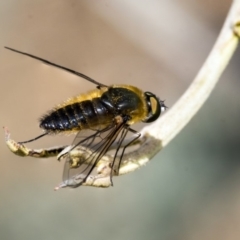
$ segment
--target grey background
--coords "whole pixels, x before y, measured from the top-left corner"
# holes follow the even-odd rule
[[[238,50],[208,101],[183,131],[160,153],[146,166],[131,174],[114,179],[114,187],[103,189],[84,187],[74,190],[66,189],[56,192],[52,190],[61,180],[63,164],[58,162],[54,158],[42,160],[16,157],[6,148],[3,133],[0,145],[0,240],[31,239],[104,239],[192,240],[205,239],[239,239],[240,209],[240,186],[239,109],[239,52]],[[38,118],[55,105],[71,96],[82,93],[95,87],[81,79],[23,56],[5,50],[2,46],[7,46],[31,53],[84,73],[106,84],[122,83],[136,85],[144,90],[152,91],[165,100],[170,108],[187,88],[206,58],[217,36],[232,1],[167,1],[153,0],[145,1],[107,0],[59,1],[1,0],[0,5],[0,125],[9,127],[12,138],[21,141],[34,137],[42,133],[38,127]],[[71,143],[73,137],[57,136],[44,138],[27,146],[38,148]],[[140,125],[135,128],[139,129],[144,125]]]

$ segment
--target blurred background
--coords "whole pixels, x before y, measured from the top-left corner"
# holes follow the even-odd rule
[[[163,240],[240,239],[240,130],[239,126],[240,112],[239,50],[235,55],[214,91],[204,106],[181,133],[145,167],[133,173],[114,179],[114,187],[103,189],[84,187],[76,189],[63,189],[55,193],[53,189],[61,180],[63,164],[54,158],[46,159],[21,158],[12,154],[6,147],[3,132],[0,147],[0,240],[26,239],[45,240],[56,239],[60,240],[71,239],[99,240],[114,239]],[[218,35],[231,3],[229,0],[210,1],[170,0],[166,1],[86,0],[51,1],[41,0],[1,0],[0,5],[0,117],[0,125],[9,127],[12,138],[18,141],[24,141],[39,135],[38,119],[54,106],[70,97],[96,87],[82,79],[34,60],[4,49],[3,45],[30,53],[81,72],[105,84],[113,84],[118,83],[135,85],[146,91],[151,91],[166,101],[167,106],[171,107],[185,91],[204,62]],[[32,148],[40,148],[71,143],[73,136],[54,136],[41,139],[28,145]],[[140,129],[142,124],[135,128]]]

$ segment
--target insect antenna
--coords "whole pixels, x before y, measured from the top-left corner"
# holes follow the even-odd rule
[[[20,142],[18,142],[19,144],[23,144],[35,141],[36,140],[43,137],[44,136],[48,134],[49,133],[44,133],[32,139],[26,141]]]
[[[56,67],[64,70],[73,74],[81,77],[92,83],[97,85],[97,87],[108,87],[108,86],[101,83],[87,76],[86,75],[71,69],[65,67],[54,63],[47,60],[33,55],[28,53],[19,51],[12,48],[6,47],[5,45],[5,48],[14,52],[30,57],[34,59],[40,60],[41,61],[48,65]]]

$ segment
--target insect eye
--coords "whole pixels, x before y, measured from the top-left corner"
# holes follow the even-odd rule
[[[144,93],[145,95],[148,108],[148,115],[146,120],[143,121],[147,123],[155,121],[160,115],[162,110],[166,109],[165,108],[164,102],[158,99],[155,95],[150,92],[146,92]]]

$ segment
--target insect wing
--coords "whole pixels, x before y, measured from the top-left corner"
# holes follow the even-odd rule
[[[62,157],[65,159],[65,163],[63,175],[63,182],[66,186],[73,187],[78,187],[87,180],[90,181],[99,181],[101,186],[109,186],[111,183],[111,165],[104,157],[104,156],[120,134],[124,128],[124,124],[118,126],[115,124],[113,124],[101,130],[93,131],[89,130],[85,131],[80,131],[75,138],[71,149]],[[100,181],[104,179],[104,183]]]
[[[83,162],[76,168],[71,168],[72,155],[71,158],[69,153],[66,157],[66,158],[63,175],[63,182],[66,186],[75,188],[81,185],[85,182],[87,181],[88,185],[92,185],[88,183],[93,183],[97,181],[101,183],[97,184],[100,186],[106,186],[106,187],[111,185],[111,181],[110,177],[111,173],[111,169],[108,162],[104,163],[105,162],[99,162],[100,160],[97,154],[92,154],[88,159],[82,158]],[[84,154],[84,152],[81,148],[81,150],[76,149],[76,151],[78,151],[82,154]]]

